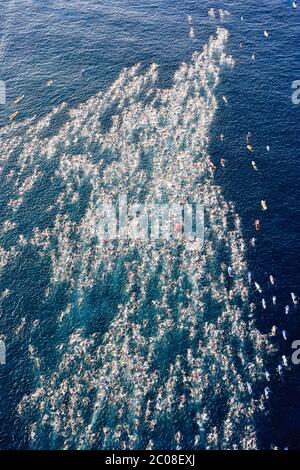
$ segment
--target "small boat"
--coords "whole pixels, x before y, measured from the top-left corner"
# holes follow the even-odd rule
[[[270,375],[268,371],[265,372],[265,376],[268,382],[269,380],[270,382]]]
[[[267,202],[265,200],[261,200],[261,205],[263,210],[266,211],[267,209]]]
[[[297,8],[297,2],[295,1],[294,0],[292,4],[293,8]]]
[[[228,269],[228,273],[229,277],[233,277],[233,270],[231,266],[229,266]]]
[[[267,39],[269,37],[269,33],[266,29],[264,32],[264,35]]]
[[[18,104],[24,99],[25,95],[21,95],[23,96],[19,96],[15,99],[14,104]]]
[[[267,399],[269,399],[270,395],[270,391],[269,387],[265,387],[264,392],[266,400]]]
[[[277,367],[277,370],[280,376],[281,375],[282,377],[283,373],[283,369],[281,364],[280,363]]]
[[[256,241],[255,237],[253,237],[250,241],[250,242],[253,248],[254,246],[255,248]]]
[[[273,305],[276,305],[276,296],[273,296],[272,299]]]
[[[254,152],[252,144],[248,144],[247,147],[248,151],[250,152]]]
[[[292,300],[295,306],[298,302],[297,298],[295,294],[295,293],[292,292],[291,295]]]
[[[286,305],[285,308],[285,314],[287,315],[289,313],[289,309],[290,309],[289,305]]]
[[[288,367],[286,366],[288,366],[288,362],[286,356],[284,355],[282,355],[282,359],[284,366]]]
[[[255,161],[252,161],[251,163],[254,170],[257,171],[258,171]]]
[[[269,278],[270,280],[270,282],[273,286],[275,283],[275,281],[273,276],[271,274]]]
[[[225,167],[225,159],[221,158],[220,162],[222,167]]]
[[[257,282],[254,282],[256,290],[260,293],[262,293],[262,290],[260,286]]]
[[[227,105],[228,104],[228,100],[227,100],[226,96],[222,96],[222,98],[225,104]]]
[[[254,55],[253,53],[251,57],[254,62],[256,58],[255,54]]]
[[[248,381],[247,383],[246,386],[247,384],[247,389],[249,394],[252,394],[252,388],[250,383]]]
[[[250,143],[251,137],[251,132],[249,131],[246,136],[246,139],[247,143]]]
[[[285,341],[286,339],[287,341],[287,334],[286,330],[284,330],[282,331],[282,335]]]
[[[267,144],[266,149],[269,153],[270,149],[270,146],[268,145]]]
[[[251,284],[252,276],[252,274],[249,270],[248,275],[248,280],[249,284]]]
[[[19,113],[17,110],[16,112],[12,113],[9,118],[10,122],[11,121],[15,120]]]
[[[195,34],[194,29],[195,28],[191,27],[189,33],[190,38],[193,38],[191,39],[195,38]]]
[[[272,337],[276,336],[277,330],[277,329],[276,325],[273,325],[271,331],[271,336],[274,336]]]
[[[49,87],[53,85],[54,82],[51,78],[49,81],[48,79],[47,86]]]
[[[256,231],[259,231],[260,229],[260,220],[258,219],[255,220],[255,225]]]
[[[262,299],[262,305],[265,310],[266,308],[266,303],[265,299]]]

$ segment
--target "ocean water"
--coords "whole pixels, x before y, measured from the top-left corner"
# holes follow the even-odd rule
[[[0,79],[6,82],[7,103],[1,106],[0,127],[0,334],[6,345],[6,364],[0,366],[1,449],[259,449],[300,447],[300,368],[291,362],[293,340],[300,338],[299,309],[292,304],[290,292],[299,293],[299,128],[300,106],[292,104],[292,81],[300,79],[299,58],[300,5],[294,9],[290,1],[209,2],[183,1],[14,0],[5,2],[0,12]],[[130,202],[201,200],[205,208],[205,246],[199,253],[189,252],[182,243],[100,243],[95,235],[100,216],[100,204],[127,192]],[[276,369],[284,353],[289,361],[281,377]],[[246,135],[250,131],[254,153],[247,151]],[[227,266],[234,267],[234,280],[228,279]],[[268,211],[262,212],[260,201],[267,200]],[[9,123],[9,115],[19,110],[16,120]],[[276,336],[269,335],[273,324],[279,328]],[[255,290],[254,280],[262,286],[262,295]],[[261,228],[257,233],[253,224],[259,217]],[[270,399],[265,398],[264,387],[270,387]],[[288,332],[287,342],[281,337],[282,328]],[[247,282],[247,271],[252,271],[253,282]],[[275,287],[268,282],[271,274],[275,277]],[[265,311],[261,305],[262,296],[268,303]],[[25,98],[18,104],[13,103],[20,94]],[[289,315],[284,314],[284,305],[290,305]],[[252,169],[251,160],[255,160],[258,171]],[[249,304],[256,304],[252,316]],[[256,236],[256,247],[249,243]]]

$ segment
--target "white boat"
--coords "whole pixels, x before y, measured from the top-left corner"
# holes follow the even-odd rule
[[[266,303],[265,299],[262,299],[262,305],[265,310],[266,308]]]
[[[261,206],[264,211],[268,210],[267,209],[267,204],[266,200],[261,200]]]
[[[284,330],[282,331],[282,335],[285,341],[286,339],[287,341],[287,334],[286,330]]]
[[[225,104],[227,105],[228,104],[228,100],[227,100],[226,96],[223,96],[222,98]]]
[[[280,363],[277,367],[277,370],[280,376],[281,375],[282,376],[283,375],[283,371],[282,366]]]
[[[262,293],[262,290],[260,286],[256,281],[255,283],[254,283],[256,288],[259,293]]]
[[[284,355],[282,355],[282,359],[284,366],[288,367],[286,366],[288,366],[288,362],[286,356]]]
[[[289,312],[289,307],[290,309],[289,305],[286,305],[285,308],[285,314],[287,315]]]
[[[295,294],[295,293],[292,292],[291,295],[292,300],[295,306],[298,302],[297,298]]]
[[[231,266],[229,266],[228,269],[228,273],[229,277],[233,277],[233,270]]]

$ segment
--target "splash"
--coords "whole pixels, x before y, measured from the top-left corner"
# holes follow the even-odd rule
[[[213,166],[208,153],[210,130],[218,106],[215,94],[222,67],[234,65],[233,59],[224,52],[229,32],[219,28],[200,53],[195,52],[190,63],[183,63],[175,73],[171,88],[157,89],[158,67],[154,64],[144,73],[139,65],[124,70],[107,91],[99,93],[70,111],[64,103],[42,119],[35,118],[3,128],[0,132],[1,142],[2,177],[15,190],[7,206],[8,217],[1,226],[1,234],[16,230],[16,219],[27,204],[40,211],[41,224],[31,224],[24,235],[20,221],[17,244],[1,251],[1,268],[5,267],[12,254],[16,260],[29,247],[50,263],[49,285],[40,295],[55,327],[52,342],[52,362],[46,359],[47,352],[34,343],[46,328],[48,318],[36,318],[31,326],[28,356],[32,362],[33,390],[23,397],[18,406],[19,419],[27,424],[29,444],[31,448],[138,449],[167,448],[247,449],[258,447],[256,422],[266,408],[263,381],[265,359],[271,348],[266,336],[261,334],[248,319],[248,292],[246,278],[245,247],[241,230],[241,223],[232,203],[225,201],[214,179]],[[125,240],[103,244],[95,236],[101,207],[125,192],[132,203],[150,204],[163,200],[170,204],[194,198],[205,206],[205,249],[197,253],[189,251],[180,241],[141,244],[137,241]],[[64,286],[67,301],[63,308],[56,309],[59,286]],[[227,271],[229,264],[234,272],[233,282],[229,281]]]

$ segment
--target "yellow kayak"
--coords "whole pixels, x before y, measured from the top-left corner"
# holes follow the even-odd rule
[[[267,204],[265,200],[263,200],[262,199],[261,204],[263,210],[267,210]]]
[[[16,112],[12,113],[9,118],[10,121],[12,121],[16,118],[19,113],[17,110]]]

